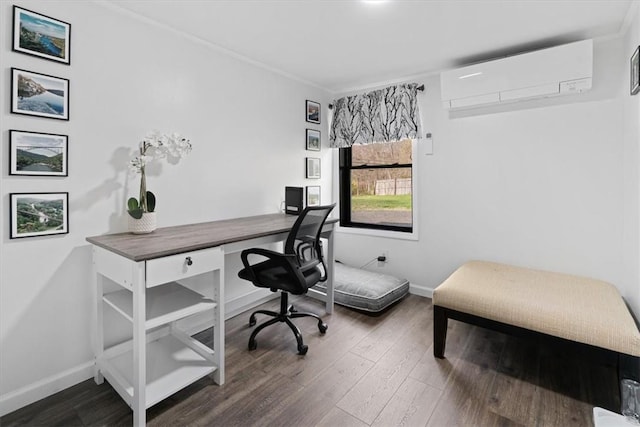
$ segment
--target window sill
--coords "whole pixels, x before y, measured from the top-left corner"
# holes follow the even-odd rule
[[[361,235],[373,237],[378,237],[395,239],[404,240],[409,240],[418,241],[418,236],[415,224],[412,233],[384,230],[380,230],[363,228],[345,227],[337,225],[335,232],[339,233],[358,235]]]

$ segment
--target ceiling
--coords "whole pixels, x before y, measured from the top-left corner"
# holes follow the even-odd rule
[[[461,65],[568,42],[619,34],[632,3],[640,1],[623,0],[391,0],[384,2],[353,0],[162,0],[108,0],[112,4],[211,43],[217,47],[289,76],[315,85],[336,93],[397,81]]]

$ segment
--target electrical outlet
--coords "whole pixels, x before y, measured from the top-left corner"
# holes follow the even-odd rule
[[[388,261],[387,252],[387,251],[382,251],[380,255],[378,255],[377,259],[379,268],[380,267],[382,266]]]

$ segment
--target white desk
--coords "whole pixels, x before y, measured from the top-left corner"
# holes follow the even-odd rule
[[[93,263],[96,280],[94,335],[94,350],[96,361],[94,379],[99,385],[106,377],[120,396],[133,408],[134,426],[143,426],[146,422],[146,409],[202,377],[212,374],[215,384],[224,385],[224,255],[241,251],[246,248],[285,240],[297,217],[283,214],[270,214],[243,218],[163,228],[146,235],[123,233],[86,238],[93,245]],[[132,323],[133,337],[131,341],[108,348],[104,347],[103,304],[108,304]],[[191,315],[211,311],[214,319],[213,348],[208,348],[177,327],[177,321]],[[324,226],[322,236],[327,239],[327,275],[326,312],[331,314],[333,306],[333,228],[338,219],[328,219]],[[210,274],[213,298],[207,298],[175,282],[199,274]],[[123,289],[107,294],[103,293],[105,278],[120,285]]]

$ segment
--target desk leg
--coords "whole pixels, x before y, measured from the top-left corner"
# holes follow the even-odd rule
[[[335,263],[334,254],[334,231],[335,230],[331,229],[328,234],[327,239],[327,253],[326,257],[327,271],[326,298],[326,313],[331,314],[333,310],[334,300],[334,261]]]
[[[95,307],[94,320],[94,333],[93,335],[94,343],[94,380],[97,385],[104,383],[104,377],[100,371],[98,363],[102,358],[104,350],[103,307],[103,291],[104,277],[96,272],[94,267],[93,277],[94,276],[96,282],[94,288],[95,295],[94,302]]]
[[[213,344],[214,358],[217,368],[213,375],[214,382],[219,385],[223,385],[225,381],[225,320],[224,307],[225,303],[224,290],[224,268],[222,265],[221,268],[213,272],[214,300],[217,304],[214,310]]]
[[[146,316],[146,294],[144,269],[145,263],[141,262],[136,264],[137,269],[135,282],[132,289],[133,293],[133,397],[132,401],[133,419],[133,423],[134,427],[140,427],[145,426],[146,422],[146,332],[145,328]]]

